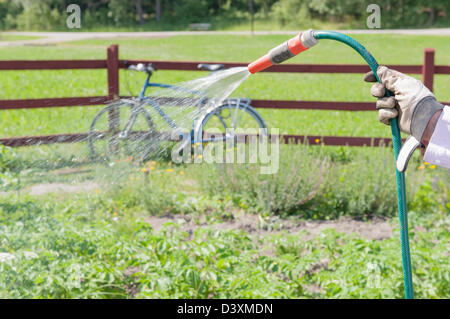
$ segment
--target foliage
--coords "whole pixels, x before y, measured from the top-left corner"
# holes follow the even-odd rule
[[[374,1],[348,0],[314,0],[310,1],[298,0],[280,0],[274,4],[272,12],[273,16],[282,25],[286,24],[295,25],[301,20],[315,18],[321,20],[333,20],[337,22],[342,22],[347,21],[354,27],[366,26],[366,20],[367,16],[366,7]],[[382,0],[377,2],[381,10],[382,28],[399,27],[415,27],[420,26],[433,25],[436,21],[437,12],[444,14],[448,14],[449,7],[448,2],[442,1],[433,1],[432,3],[418,0],[414,1],[402,1],[397,5],[393,5],[392,1],[386,0]]]
[[[330,167],[329,159],[312,154],[306,147],[281,147],[280,168],[275,174],[260,174],[261,165],[255,164],[237,164],[221,165],[216,168],[204,167],[200,173],[205,191],[213,194],[222,194],[222,196],[231,196],[246,210],[260,213],[291,214],[297,212],[321,194],[321,188],[327,180]]]
[[[51,0],[34,1],[32,0],[18,0],[22,8],[21,13],[15,18],[17,23],[17,28],[28,30],[49,30],[55,27],[57,28],[65,25],[64,13],[61,9],[61,6],[56,5],[55,1]]]
[[[272,14],[275,18],[282,26],[296,24],[297,21],[306,20],[310,18],[309,13],[306,6],[304,2],[295,0],[283,0],[285,1],[280,1],[274,4],[273,7]]]
[[[108,13],[109,16],[112,16],[114,23],[117,26],[126,25],[133,22],[134,18],[134,8],[130,5],[132,1],[112,0],[109,2],[108,9],[110,10]]]
[[[342,147],[340,153],[332,149],[313,149],[316,147],[298,146],[280,146],[280,167],[278,173],[271,175],[259,174],[259,165],[253,164],[220,166],[216,168],[212,167],[202,169],[199,175],[205,192],[212,194],[220,194],[224,197],[229,196],[242,207],[247,210],[265,214],[294,214],[299,216],[320,219],[336,218],[340,216],[351,216],[359,218],[372,218],[378,216],[395,216],[397,212],[397,196],[395,186],[395,175],[390,158],[391,149],[379,149],[354,152]],[[427,175],[423,171],[411,168],[407,178],[407,198],[411,201],[418,189],[418,197],[412,205],[422,211],[428,207],[437,207],[447,195],[446,172],[435,175],[435,184],[441,185],[431,197],[427,191]],[[410,167],[415,166],[413,159]]]
[[[212,228],[200,228],[190,235],[182,230],[176,221],[167,224],[157,233],[138,215],[130,215],[125,211],[111,212],[106,201],[110,194],[86,194],[61,201],[51,196],[45,198],[19,197],[12,196],[0,203],[0,298],[265,298],[401,298],[403,294],[401,265],[397,230],[392,238],[380,241],[369,240],[337,233],[332,230],[324,231],[312,239],[304,234],[275,234],[255,237],[241,231],[216,230]],[[445,240],[436,241],[437,238],[447,239],[448,215],[432,213],[423,216],[411,214],[412,235],[411,240],[416,297],[448,298],[448,266]],[[416,231],[415,224],[426,230]]]
[[[16,153],[10,148],[0,144],[0,189],[5,190],[15,190],[20,189],[20,174],[16,171],[11,170],[17,168],[20,164],[20,160]]]
[[[359,153],[344,164],[339,163],[334,169],[336,173],[332,175],[332,177],[324,196],[327,200],[325,205],[320,204],[321,209],[327,211],[333,211],[337,216],[342,215],[346,215],[362,217],[387,216],[393,216],[396,214],[397,200],[395,185],[395,174],[389,154],[391,149],[381,149],[373,153]],[[421,182],[418,180],[412,180],[414,176],[410,176],[408,186]],[[413,192],[407,192],[412,195]]]
[[[450,213],[450,189],[448,183],[445,182],[447,177],[445,175],[441,176],[435,172],[435,175],[429,180],[421,184],[417,191],[413,201],[411,204],[411,209],[425,214],[434,210],[439,207],[442,212]]]
[[[238,20],[248,21],[250,8],[248,0],[182,0],[160,1],[162,10],[162,19],[156,23],[156,0],[74,0],[70,2],[81,6],[83,25],[90,27],[110,25],[117,27],[133,25],[138,25],[142,27],[142,23],[150,23],[151,27],[158,28],[158,24],[167,26],[171,24],[186,28],[189,23],[202,22],[216,23],[221,26],[223,20],[233,21]],[[295,27],[304,25],[305,21],[317,20],[324,22],[332,21],[339,22],[346,22],[349,27],[365,26],[366,8],[372,1],[348,0],[254,0],[254,8],[255,16],[266,21],[271,17],[280,24]],[[54,0],[0,0],[0,27],[7,29],[38,30],[63,29],[66,15],[65,9],[66,1]],[[449,8],[448,1],[442,0],[432,2],[421,0],[403,0],[396,6],[389,0],[381,0],[376,3],[382,8],[383,27],[400,27],[433,25],[442,20],[444,24],[449,22],[444,18]]]
[[[208,195],[198,191],[193,182],[200,178],[214,178],[218,168],[210,166],[173,166],[169,163],[149,163],[144,167],[115,162],[112,167],[95,167],[96,180],[106,186],[85,194],[61,196],[57,194],[32,197],[22,193],[7,193],[0,206],[0,298],[306,298],[401,298],[403,294],[401,264],[397,229],[391,238],[379,241],[341,234],[331,230],[324,231],[312,238],[307,233],[254,235],[238,230],[216,230],[214,223],[233,217],[230,211],[250,211],[241,201],[232,201],[238,195],[250,191],[243,186],[250,185],[255,191],[261,180],[251,172],[234,167],[232,173],[240,192],[225,196],[227,192]],[[448,265],[446,257],[449,220],[440,203],[448,199],[445,176],[431,169],[442,185],[436,181],[420,184],[410,212],[411,239],[416,297],[448,298]],[[294,198],[286,200],[282,192],[294,184],[288,176],[296,166],[295,179],[301,180],[303,191],[287,193],[302,200],[321,174],[312,175],[314,165],[324,165],[330,172],[324,181],[333,181],[335,175],[362,179],[370,185],[362,194],[344,190],[344,194],[364,207],[370,207],[371,199],[364,192],[383,192],[377,189],[384,174],[377,178],[379,157],[375,157],[363,171],[358,163],[365,156],[347,149],[342,150],[340,156],[331,157],[329,148],[292,146],[283,153],[287,155],[278,178],[268,178],[281,203],[278,207],[288,209]],[[156,233],[145,220],[151,215],[184,216],[195,223],[211,225],[191,232],[183,231],[183,219],[174,219]],[[6,163],[21,159],[23,155],[4,148],[2,160]],[[259,205],[258,197],[243,196],[250,204]],[[323,212],[324,216],[333,217],[334,207],[330,205]],[[299,216],[312,217],[304,214],[307,208],[299,205],[296,212]],[[342,173],[329,167],[349,168],[348,172]],[[323,200],[319,192],[313,200]],[[334,191],[351,186],[343,184]],[[413,184],[414,176],[408,176],[408,180]],[[296,155],[296,165],[291,162]],[[423,175],[427,170],[417,170]],[[398,225],[394,217],[391,223]],[[156,167],[148,172],[147,167]]]
[[[18,165],[19,161],[19,160],[16,153],[9,147],[0,144],[0,172],[2,172],[10,169]]]

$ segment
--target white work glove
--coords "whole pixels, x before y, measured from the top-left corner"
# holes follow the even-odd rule
[[[376,106],[379,111],[379,120],[385,124],[389,125],[389,120],[398,116],[398,122],[400,130],[413,136],[420,142],[424,131],[430,119],[438,110],[443,109],[443,105],[438,102],[433,94],[421,81],[397,71],[389,69],[384,66],[379,66],[377,73],[381,83],[375,83],[371,88],[371,94],[378,98]],[[376,82],[376,79],[372,71],[365,75],[364,80],[367,82]],[[390,91],[391,97],[384,97],[386,87]]]
[[[376,82],[371,88],[371,94],[378,98],[376,106],[379,111],[379,120],[383,123],[389,125],[390,119],[398,117],[398,122],[400,130],[411,135],[402,147],[397,159],[397,169],[402,172],[406,169],[409,159],[416,148],[422,144],[422,137],[432,116],[438,111],[443,109],[443,105],[438,102],[433,94],[421,81],[394,70],[389,69],[384,66],[379,66],[377,70],[377,75],[382,83],[378,83],[372,71],[366,74],[363,79],[367,82]],[[391,96],[385,98],[386,89],[388,89]]]

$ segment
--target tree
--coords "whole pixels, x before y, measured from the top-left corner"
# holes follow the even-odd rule
[[[110,0],[108,7],[109,8],[113,18],[114,22],[115,25],[119,26],[124,25],[128,25],[135,20],[134,19],[135,10],[133,10],[132,2],[128,0]]]
[[[144,21],[143,18],[142,1],[143,0],[133,0],[133,1],[135,5],[137,14],[139,18],[139,21],[140,25],[143,25]]]
[[[62,11],[59,3],[53,0],[42,0],[38,2],[30,0],[20,0],[15,2],[21,3],[22,10],[20,14],[16,17],[17,25],[20,29],[35,30],[49,30],[53,27],[60,27],[58,28],[64,27],[65,19],[61,19],[61,15]]]
[[[262,11],[264,15],[264,17],[268,18],[271,10],[272,5],[278,1],[279,0],[254,0],[255,4],[256,11],[259,9],[257,8],[262,8]]]
[[[160,22],[161,18],[161,0],[156,0],[156,9],[155,7],[156,14],[156,18],[157,22]]]
[[[374,0],[163,0],[107,0],[0,0],[0,28],[7,30],[14,28],[30,30],[57,30],[65,27],[66,8],[70,3],[79,5],[82,11],[83,25],[91,27],[101,26],[112,24],[119,26],[124,25],[134,25],[138,20],[140,25],[145,23],[146,14],[154,14],[157,22],[164,18],[168,22],[176,25],[199,22],[210,22],[220,15],[222,20],[247,19],[253,2],[255,17],[274,18],[281,24],[288,25],[295,28],[310,27],[311,20],[330,21],[340,21],[351,27],[366,27],[366,7]],[[381,22],[383,28],[396,27],[417,27],[436,24],[448,25],[449,0],[376,0],[381,9]]]

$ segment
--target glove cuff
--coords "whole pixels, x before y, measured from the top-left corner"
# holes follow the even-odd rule
[[[411,122],[411,135],[415,137],[419,141],[421,141],[424,132],[427,126],[430,119],[437,111],[441,110],[444,106],[438,102],[434,96],[426,96],[418,102],[413,112]]]

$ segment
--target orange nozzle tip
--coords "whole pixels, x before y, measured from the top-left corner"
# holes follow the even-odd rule
[[[257,72],[261,71],[273,65],[271,61],[270,60],[268,55],[266,55],[262,57],[249,64],[248,67],[249,72],[253,74]]]
[[[301,41],[301,37],[302,33],[300,32],[298,35],[288,40],[288,46],[290,51],[295,55],[296,55],[308,49],[308,48],[303,45]]]

